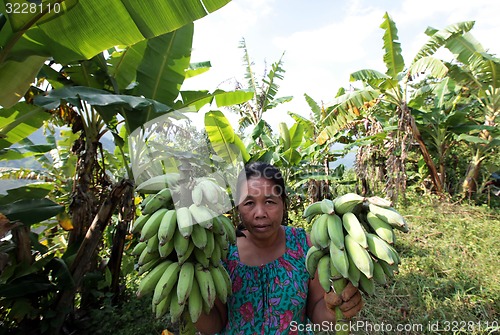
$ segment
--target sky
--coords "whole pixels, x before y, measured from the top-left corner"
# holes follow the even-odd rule
[[[204,74],[187,80],[181,89],[206,89],[213,92],[216,88],[232,90],[235,80],[244,83],[243,51],[238,47],[241,40],[245,39],[250,57],[253,62],[256,78],[261,79],[266,69],[283,56],[284,79],[279,82],[280,88],[277,96],[293,96],[294,100],[264,114],[264,118],[274,127],[280,122],[286,122],[290,127],[294,122],[287,114],[288,110],[308,117],[310,110],[304,98],[305,92],[319,103],[327,103],[333,99],[338,89],[342,87],[349,88],[349,74],[362,69],[372,69],[384,72],[382,41],[384,31],[380,28],[385,12],[389,14],[396,25],[405,63],[409,64],[418,50],[428,39],[424,32],[430,26],[439,29],[460,21],[476,21],[471,33],[480,43],[493,54],[500,57],[500,45],[498,38],[500,31],[500,20],[496,17],[500,9],[499,0],[294,0],[233,0],[224,7],[195,22],[195,31],[191,61],[211,61],[212,68]],[[449,56],[443,52],[442,58],[450,60]]]

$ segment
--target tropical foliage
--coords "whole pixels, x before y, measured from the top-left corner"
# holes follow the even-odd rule
[[[290,126],[282,122],[275,131],[262,117],[276,112],[275,107],[289,101],[293,97],[278,97],[279,81],[284,79],[284,54],[274,63],[261,81],[257,80],[245,41],[241,42],[246,84],[238,84],[234,91],[212,90],[188,91],[182,90],[183,82],[210,69],[210,62],[191,63],[191,50],[194,31],[193,21],[224,6],[229,0],[150,1],[138,4],[125,1],[43,1],[45,12],[23,17],[7,12],[14,1],[2,2],[0,11],[0,106],[0,163],[21,161],[24,167],[0,169],[0,178],[29,180],[26,185],[10,189],[0,197],[0,322],[13,332],[57,334],[81,311],[120,300],[124,278],[135,271],[130,252],[139,239],[128,231],[138,211],[135,206],[145,195],[134,191],[134,182],[150,176],[152,165],[163,173],[168,167],[184,171],[259,160],[271,162],[281,168],[290,188],[290,216],[300,225],[299,215],[306,204],[347,188],[352,190],[360,184],[365,194],[383,194],[397,200],[410,186],[423,193],[433,192],[442,197],[466,196],[483,204],[486,185],[492,185],[488,177],[500,169],[499,152],[499,60],[480,45],[471,35],[474,22],[461,22],[438,30],[428,27],[429,40],[409,63],[405,65],[395,23],[387,13],[382,22],[385,71],[362,69],[350,74],[356,88],[348,90],[341,87],[331,103],[321,106],[305,93],[311,116],[290,113],[295,122]],[[329,166],[337,157],[331,146],[341,142],[347,150],[358,147],[355,176],[349,179],[343,165],[333,170]],[[205,130],[199,133],[188,123],[179,128],[175,122],[186,121],[186,113],[199,111],[208,106],[211,110],[204,115]],[[454,60],[448,63],[435,57],[436,51],[443,47],[453,52]],[[134,134],[146,135],[150,129],[155,129],[140,147],[133,143]],[[233,127],[224,113],[229,110],[240,115],[238,126]],[[29,135],[44,131],[45,144],[32,141]],[[184,146],[174,150],[167,141],[173,139]],[[57,6],[62,11],[48,13]],[[61,33],[60,26],[69,27]]]

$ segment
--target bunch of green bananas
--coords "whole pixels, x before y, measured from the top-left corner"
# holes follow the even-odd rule
[[[140,281],[137,293],[139,297],[152,294],[152,309],[157,319],[169,312],[172,322],[187,319],[195,323],[203,310],[207,312],[212,308],[216,297],[225,302],[232,291],[229,275],[221,263],[227,256],[229,244],[236,244],[235,227],[230,219],[224,215],[219,215],[198,198],[200,189],[205,194],[217,197],[214,186],[204,179],[202,183],[193,183],[197,186],[191,189],[192,205],[181,207],[172,200],[172,189],[165,187],[154,194],[146,196],[140,206],[142,213],[134,222],[131,231],[140,235],[139,241],[131,252],[138,257],[138,271],[140,275],[145,274]],[[154,190],[151,182],[147,190]]]
[[[367,294],[373,294],[375,290],[375,284],[387,285],[387,277],[392,278],[397,271],[400,260],[398,253],[394,248],[395,238],[394,228],[403,232],[408,232],[408,226],[402,215],[391,207],[391,202],[379,197],[372,197],[366,198],[354,193],[348,193],[333,200],[325,199],[309,205],[302,214],[308,222],[313,222],[310,233],[310,237],[312,245],[306,254],[306,268],[312,278],[318,270],[318,279],[325,291],[341,292],[349,281]]]

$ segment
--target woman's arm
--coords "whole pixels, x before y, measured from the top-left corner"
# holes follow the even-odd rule
[[[315,276],[315,277],[309,281],[309,291],[307,301],[306,312],[309,319],[315,324],[319,324],[325,321],[335,323],[336,320],[334,312],[329,308],[328,308],[324,298],[325,292],[319,282],[317,270]]]
[[[226,325],[228,320],[227,309],[227,305],[222,303],[219,299],[216,299],[214,305],[214,306],[208,315],[202,312],[199,318],[195,324],[195,326],[201,333],[206,334],[214,334],[220,332]]]

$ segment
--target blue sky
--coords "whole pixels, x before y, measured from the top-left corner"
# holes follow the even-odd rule
[[[349,73],[365,68],[375,69],[383,72],[385,68],[382,61],[382,40],[383,30],[379,27],[383,20],[384,13],[388,12],[396,24],[405,62],[409,63],[416,52],[427,40],[424,32],[427,27],[443,28],[450,24],[462,21],[476,21],[472,33],[483,46],[499,57],[500,51],[498,36],[500,29],[500,20],[496,17],[500,10],[499,0],[329,0],[233,0],[228,5],[196,22],[192,61],[211,60],[212,70],[186,82],[182,89],[207,89],[212,91],[217,88],[230,89],[235,78],[244,83],[242,60],[242,51],[237,47],[244,36],[258,78],[262,77],[265,62],[270,63],[277,61],[284,51],[285,78],[280,83],[279,96],[292,95],[295,99],[264,117],[272,124],[285,120],[290,125],[294,122],[285,115],[288,110],[304,115],[310,112],[302,94],[307,93],[317,101],[326,103],[332,99],[339,88],[349,86]]]

